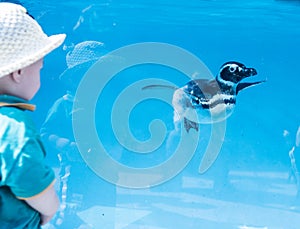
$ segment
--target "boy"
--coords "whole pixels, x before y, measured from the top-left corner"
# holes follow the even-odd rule
[[[19,5],[11,3],[0,3],[0,122],[0,228],[38,228],[50,221],[57,210],[59,206],[59,201],[53,185],[55,178],[52,170],[44,164],[45,151],[32,121],[25,110],[34,110],[34,106],[27,103],[37,92],[40,86],[40,71],[43,65],[43,57],[62,44],[65,38],[65,34],[54,35],[49,37],[44,33],[39,25],[26,11],[26,9]]]

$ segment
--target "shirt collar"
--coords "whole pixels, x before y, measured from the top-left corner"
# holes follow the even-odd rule
[[[0,95],[0,106],[13,107],[17,107],[26,110],[34,111],[35,109],[35,105],[29,104],[27,100],[17,97],[9,95]]]

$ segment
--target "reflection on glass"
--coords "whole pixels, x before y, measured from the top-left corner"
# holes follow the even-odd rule
[[[299,126],[295,137],[294,144],[292,147],[289,152],[289,156],[291,165],[291,170],[289,176],[289,180],[293,181],[296,183],[297,187],[297,193],[296,200],[299,201],[300,199],[300,176],[299,172],[300,150],[300,126]]]
[[[90,66],[96,62],[99,58],[105,54],[104,44],[96,41],[85,41],[74,46],[74,48],[67,53],[66,57],[67,69],[60,75],[60,79],[65,85],[67,89],[66,93],[55,102],[49,111],[46,119],[41,128],[41,134],[46,145],[50,149],[49,154],[56,158],[56,163],[54,166],[58,168],[59,174],[59,191],[61,199],[61,207],[53,223],[56,228],[85,228],[87,222],[82,221],[78,215],[81,211],[85,211],[93,206],[114,204],[114,193],[115,191],[113,186],[103,181],[90,170],[82,159],[75,142],[72,129],[72,114],[77,111],[73,111],[73,103],[76,89],[81,79]]]

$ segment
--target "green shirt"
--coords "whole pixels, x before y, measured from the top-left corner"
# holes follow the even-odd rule
[[[33,229],[40,228],[40,220],[39,213],[30,207],[23,199],[34,197],[48,188],[53,182],[55,178],[54,173],[51,168],[47,167],[44,163],[45,152],[38,133],[35,128],[34,124],[28,113],[22,109],[10,104],[21,103],[26,103],[27,101],[16,97],[5,95],[0,95],[0,103],[5,103],[5,106],[0,107],[0,196],[0,225],[1,229],[8,228],[8,229],[27,228]]]

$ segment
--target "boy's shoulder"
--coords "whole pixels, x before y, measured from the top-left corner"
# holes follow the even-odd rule
[[[16,97],[4,95],[0,95],[0,121],[1,125],[0,132],[3,131],[8,128],[10,129],[21,130],[25,131],[24,134],[34,134],[36,131],[35,125],[30,115],[22,108],[18,106],[18,104],[25,104],[26,101],[23,100]]]

